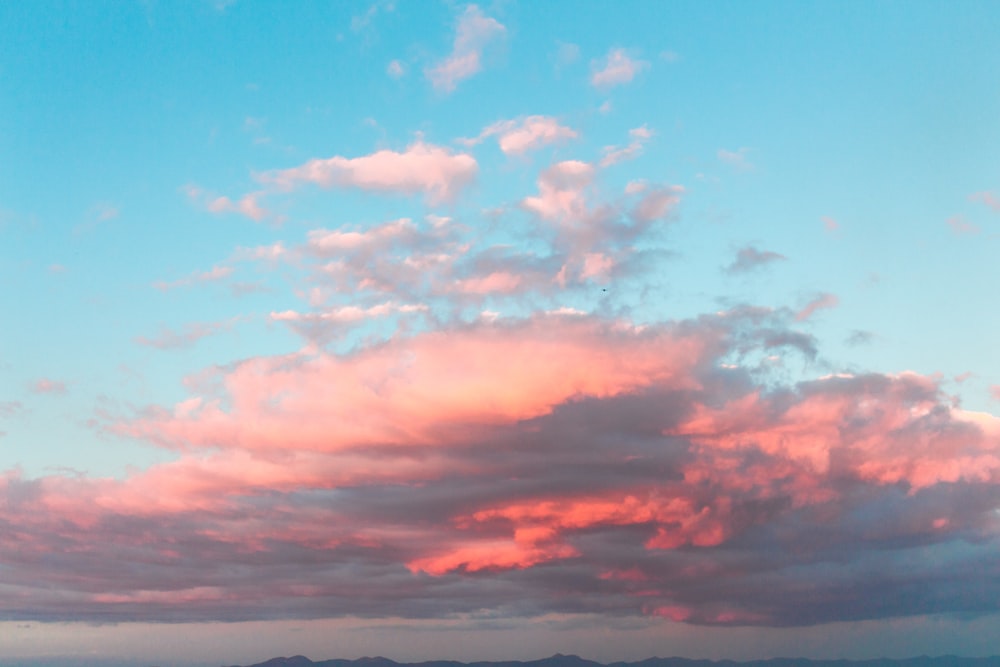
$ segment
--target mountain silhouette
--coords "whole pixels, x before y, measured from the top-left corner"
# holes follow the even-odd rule
[[[1000,667],[1000,656],[977,658],[946,656],[931,657],[925,656],[903,659],[829,660],[798,658],[777,658],[747,661],[694,659],[675,657],[662,658],[656,657],[634,662],[599,663],[573,655],[556,654],[551,657],[529,661],[491,661],[465,662],[441,660],[412,663],[402,663],[383,657],[364,657],[356,660],[332,659],[315,662],[304,656],[280,657],[245,667]]]

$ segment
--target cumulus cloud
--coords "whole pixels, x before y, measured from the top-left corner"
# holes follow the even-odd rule
[[[573,160],[569,160],[556,163],[545,170],[538,178],[539,195],[526,197],[522,200],[521,205],[546,220],[566,220],[581,217],[586,209],[584,189],[592,182],[595,168],[589,163]]]
[[[520,206],[548,225],[556,234],[551,246],[563,259],[553,282],[561,287],[596,280],[603,283],[614,273],[625,274],[637,254],[635,243],[646,236],[653,223],[670,219],[685,189],[680,186],[631,181],[625,188],[626,199],[614,202],[601,201],[596,191],[595,180],[599,173],[593,164],[575,160],[554,163],[538,176],[538,194],[521,199]]]
[[[763,251],[751,246],[747,246],[738,250],[736,257],[732,263],[726,267],[725,271],[730,274],[745,273],[750,272],[777,261],[782,261],[787,259],[784,255],[771,251]]]
[[[351,187],[369,191],[405,194],[424,194],[432,204],[451,200],[475,178],[478,168],[477,162],[471,155],[453,152],[445,148],[417,141],[402,152],[381,150],[369,155],[356,158],[337,156],[325,159],[314,159],[298,167],[264,173],[258,177],[261,182],[287,192],[303,184],[313,184],[326,188],[338,187],[342,188]]]
[[[216,196],[197,186],[188,184],[183,190],[190,201],[212,213],[218,214],[235,213],[259,222],[272,215],[261,203],[261,198],[266,194],[261,191],[249,193],[235,201],[226,196]]]
[[[550,144],[563,142],[578,137],[577,131],[559,124],[558,119],[536,115],[519,119],[499,121],[485,128],[477,138],[459,140],[464,144],[469,146],[478,144],[487,137],[496,135],[500,149],[506,154],[519,155],[532,150],[536,150]]]
[[[601,61],[594,61],[592,65],[591,84],[596,87],[604,89],[628,83],[632,81],[638,73],[649,67],[648,62],[631,58],[623,48],[611,49],[605,58]]]
[[[459,82],[474,75],[482,69],[482,55],[485,48],[492,42],[506,34],[506,28],[495,19],[484,15],[477,5],[468,5],[459,19],[454,40],[451,54],[435,65],[425,71],[425,75],[435,89],[451,93]]]
[[[0,476],[4,498],[0,519],[21,539],[0,544],[9,579],[0,607],[7,616],[45,620],[228,620],[373,615],[428,619],[489,608],[510,615],[594,613],[663,616],[690,624],[782,626],[923,614],[995,612],[1000,587],[980,574],[995,558],[1000,492],[1000,418],[951,407],[934,378],[916,374],[835,374],[788,384],[731,361],[754,348],[771,355],[776,341],[797,339],[791,312],[740,308],[685,321],[645,325],[567,312],[514,319],[495,317],[402,336],[339,354],[316,351],[250,359],[208,371],[215,380],[172,407],[152,407],[109,425],[113,431],[179,450],[178,459],[116,479],[54,474],[33,480],[13,470]]]

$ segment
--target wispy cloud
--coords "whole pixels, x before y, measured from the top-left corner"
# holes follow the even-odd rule
[[[992,191],[980,191],[969,196],[969,200],[981,203],[985,205],[994,211],[1000,212],[1000,198]]]
[[[969,222],[961,216],[956,215],[949,218],[946,222],[948,226],[955,235],[974,235],[980,233],[981,229],[976,225]]]
[[[629,83],[641,72],[650,66],[646,61],[631,58],[624,49],[618,48],[610,50],[603,60],[593,62],[590,82],[595,87],[605,89]]]
[[[139,345],[156,348],[162,350],[172,350],[190,348],[202,339],[232,328],[233,320],[221,322],[197,322],[186,324],[179,330],[174,330],[162,324],[157,335],[148,337],[144,336],[138,336],[134,339]]]
[[[0,401],[0,417],[8,418],[18,416],[25,412],[25,407],[20,401]]]
[[[405,75],[406,69],[403,63],[399,60],[393,60],[387,65],[386,72],[391,78],[398,79]]]
[[[230,276],[233,272],[233,268],[229,266],[218,265],[208,270],[202,271],[196,271],[183,278],[172,281],[157,281],[153,283],[153,287],[161,291],[168,291],[172,289],[186,288],[201,284],[218,282]]]
[[[738,250],[736,257],[731,264],[726,267],[725,271],[730,274],[747,273],[777,261],[782,261],[787,259],[784,255],[771,251],[763,251],[751,246],[747,246]]]
[[[839,298],[833,294],[825,293],[818,296],[812,300],[796,313],[795,318],[798,321],[804,321],[809,319],[819,310],[833,308],[839,305]]]
[[[494,18],[485,16],[477,5],[468,5],[458,21],[451,54],[435,65],[424,72],[435,89],[451,93],[461,81],[468,78],[481,71],[483,50],[492,42],[506,34],[506,28]]]
[[[566,42],[559,42],[556,54],[556,68],[563,68],[576,63],[580,58],[581,53],[580,48],[577,44]]]
[[[325,344],[347,333],[353,326],[366,321],[394,316],[407,316],[426,312],[429,308],[422,304],[398,304],[390,302],[384,302],[367,307],[352,305],[337,306],[314,312],[305,313],[292,310],[271,313],[269,317],[272,321],[286,323],[306,339],[314,343]]]
[[[750,152],[749,148],[743,147],[735,151],[731,151],[726,149],[719,149],[717,152],[718,159],[724,163],[740,171],[751,171],[755,166],[749,162],[748,156]]]
[[[33,393],[40,394],[47,394],[62,395],[67,393],[67,388],[64,382],[48,378],[40,378],[30,384],[30,389]]]
[[[611,166],[618,163],[633,159],[642,153],[644,146],[653,137],[653,132],[644,125],[629,131],[630,142],[626,147],[612,146],[608,146],[604,147],[602,157],[599,164],[602,168]]]

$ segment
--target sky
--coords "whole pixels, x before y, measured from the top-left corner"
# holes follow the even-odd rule
[[[993,2],[433,2],[269,2],[209,0],[91,2],[0,2],[0,662],[71,659],[212,666],[304,653],[313,658],[532,659],[559,652],[605,661],[672,655],[718,658],[1000,655],[1000,231],[1000,6]]]

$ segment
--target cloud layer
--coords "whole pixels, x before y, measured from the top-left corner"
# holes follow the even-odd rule
[[[580,612],[657,615],[695,624],[786,625],[928,613],[996,611],[999,588],[993,585],[1000,481],[1000,419],[951,407],[934,379],[918,375],[837,375],[786,385],[747,362],[756,355],[810,355],[809,340],[791,330],[792,312],[738,309],[696,319],[646,326],[582,315],[554,314],[456,325],[392,339],[344,354],[317,351],[249,359],[200,379],[215,390],[195,394],[170,409],[151,408],[108,424],[108,429],[179,451],[181,457],[118,480],[54,475],[31,480],[9,471],[3,479],[4,564],[0,612],[4,617],[105,621],[390,615],[437,617],[487,608],[515,615]]]

